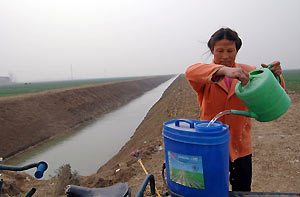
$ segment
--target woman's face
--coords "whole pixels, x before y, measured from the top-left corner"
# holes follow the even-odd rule
[[[236,47],[234,41],[226,40],[228,39],[222,39],[224,40],[217,41],[214,46],[214,48],[212,52],[214,56],[214,63],[217,64],[224,65],[230,67],[232,67],[234,64],[237,53]]]

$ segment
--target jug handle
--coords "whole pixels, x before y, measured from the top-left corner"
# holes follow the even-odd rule
[[[248,85],[251,81],[252,80],[255,78],[255,74],[254,76],[249,76],[249,81],[244,87]],[[281,80],[279,76],[274,74],[273,72],[273,74],[274,76],[279,83],[281,83]],[[239,91],[242,92],[243,90],[243,88],[241,84],[239,87]],[[271,71],[272,66],[270,63],[267,68]]]
[[[276,78],[279,83],[281,83],[281,80],[279,76],[274,74],[273,72],[274,77]],[[271,71],[272,66],[270,63],[268,66],[269,71],[270,69]]]
[[[194,121],[189,120],[185,119],[177,119],[175,122],[175,126],[179,127],[179,123],[182,122],[188,123],[190,126],[190,128],[194,128]]]
[[[254,76],[249,76],[249,81],[248,82],[244,87],[248,85],[251,81],[252,80],[256,77]],[[243,87],[240,83],[239,90],[241,93],[243,91]]]

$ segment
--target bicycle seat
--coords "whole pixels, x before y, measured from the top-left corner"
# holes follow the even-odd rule
[[[112,186],[101,188],[90,188],[73,185],[68,185],[66,188],[65,193],[66,193],[68,197],[87,197],[85,196],[92,197],[128,197],[126,196],[130,197],[131,195],[130,189],[127,183],[119,183]]]

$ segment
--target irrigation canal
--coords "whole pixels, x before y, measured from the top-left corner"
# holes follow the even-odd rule
[[[13,165],[25,165],[33,162],[46,161],[49,165],[49,167],[45,174],[44,178],[47,179],[51,176],[55,175],[55,171],[64,164],[70,164],[72,170],[76,170],[81,175],[87,176],[93,174],[115,154],[119,151],[124,144],[128,141],[150,109],[159,99],[168,86],[173,82],[176,77],[174,77],[155,88],[145,93],[141,96],[133,100],[127,104],[109,113],[102,116],[90,124],[78,129],[70,134],[48,142],[41,145],[31,150],[27,151],[8,161],[8,164]],[[34,175],[34,170],[28,170],[27,173]]]

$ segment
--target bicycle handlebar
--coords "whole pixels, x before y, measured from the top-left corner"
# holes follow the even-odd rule
[[[38,179],[42,178],[44,173],[47,169],[48,168],[48,164],[46,162],[42,161],[38,163],[34,163],[19,167],[15,166],[4,165],[0,164],[0,170],[17,171],[24,171],[29,169],[34,168],[36,167],[37,169],[34,175]]]
[[[40,178],[42,178],[44,173],[47,169],[48,168],[48,164],[46,162],[42,161],[38,163],[37,169],[35,173],[35,177],[39,179]]]

